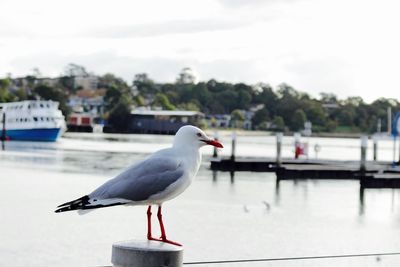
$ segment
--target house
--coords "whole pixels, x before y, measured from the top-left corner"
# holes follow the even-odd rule
[[[93,75],[88,75],[90,76],[78,76],[74,77],[74,86],[75,88],[79,88],[87,90],[96,90],[98,86],[98,77],[97,77]]]
[[[75,95],[71,96],[69,99],[68,105],[71,107],[73,111],[79,113],[84,112],[88,112],[96,116],[101,116],[104,112],[104,105],[105,107],[104,97],[106,90],[104,89],[93,90],[91,89],[82,89],[77,91]]]
[[[227,114],[215,114],[211,115],[207,115],[205,118],[205,120],[207,124],[207,126],[212,128],[215,127],[222,128],[226,128],[230,127],[231,119],[231,115]]]
[[[179,128],[185,125],[198,125],[204,117],[203,113],[195,111],[169,110],[133,110],[130,115],[129,122],[129,132],[134,133],[157,134],[175,134]]]

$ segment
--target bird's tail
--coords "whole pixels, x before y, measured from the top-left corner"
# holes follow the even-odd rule
[[[126,202],[120,201],[117,200],[119,199],[112,199],[104,201],[99,200],[99,201],[95,199],[93,200],[87,195],[72,201],[64,203],[58,206],[56,210],[54,211],[57,213],[76,210],[86,210],[100,208],[113,206],[118,205],[126,204]]]

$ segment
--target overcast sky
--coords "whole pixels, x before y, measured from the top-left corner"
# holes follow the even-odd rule
[[[220,81],[254,83],[265,82],[275,86],[284,81],[297,89],[318,97],[320,92],[332,92],[343,98],[349,96],[361,96],[368,102],[380,97],[400,98],[400,33],[399,1],[339,0],[172,0],[165,1],[101,0],[34,0],[0,0],[0,77],[10,73],[15,77],[30,74],[34,67],[38,67],[44,76],[58,76],[68,63],[80,64],[96,74],[113,73],[131,82],[136,73],[145,72],[157,82],[174,81],[182,67],[191,67],[197,74],[200,81],[214,78]]]

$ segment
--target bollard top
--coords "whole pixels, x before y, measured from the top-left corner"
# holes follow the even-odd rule
[[[294,133],[294,136],[293,134],[295,142],[300,142],[301,134],[299,133]]]
[[[237,134],[236,131],[233,131],[232,134],[232,139],[236,139],[237,138]]]
[[[362,136],[361,139],[361,147],[362,147],[366,148],[368,145],[368,136]]]
[[[283,137],[283,133],[277,133],[276,136],[278,142],[281,142]]]
[[[127,250],[144,251],[169,252],[172,252],[183,251],[183,247],[173,245],[166,243],[156,241],[142,240],[125,240],[127,241],[122,241],[114,243],[113,247]]]

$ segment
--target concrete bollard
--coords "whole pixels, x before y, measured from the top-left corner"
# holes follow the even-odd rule
[[[364,172],[365,170],[366,172],[366,159],[367,151],[368,141],[368,137],[366,136],[362,136],[361,139],[361,154],[360,167],[360,171]]]
[[[236,150],[236,146],[237,136],[235,131],[233,132],[232,133],[232,145],[231,156],[231,160],[234,161],[235,159]]]
[[[377,161],[377,157],[378,143],[378,137],[374,135],[373,138],[373,160],[376,161]]]
[[[178,246],[156,241],[149,241],[124,241],[113,244],[112,249],[112,259],[111,261],[114,267],[155,267],[159,266],[166,267],[181,267],[183,260],[183,248]]]
[[[280,167],[282,163],[281,156],[282,141],[283,135],[282,133],[277,133],[276,135],[277,145],[276,162],[277,167]]]
[[[217,147],[214,146],[213,149],[213,158],[217,158],[218,156],[218,151]],[[215,131],[214,134],[214,139],[218,141],[219,139],[219,135],[217,131]]]

